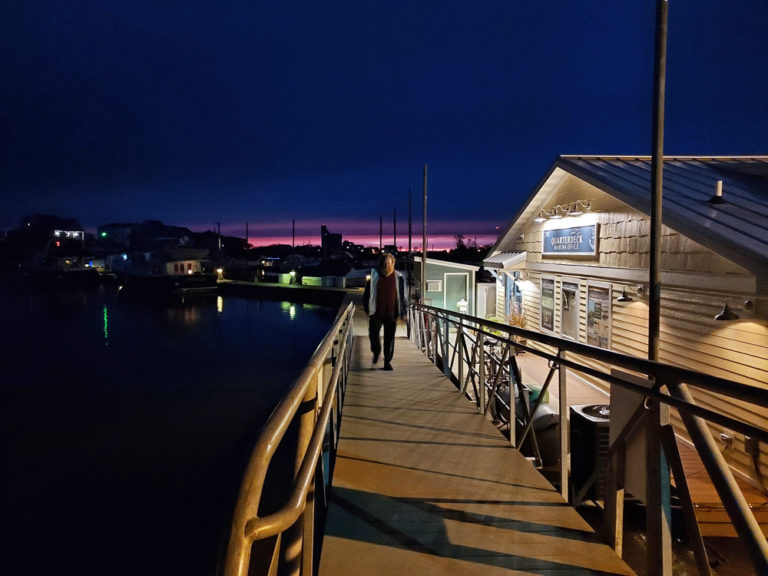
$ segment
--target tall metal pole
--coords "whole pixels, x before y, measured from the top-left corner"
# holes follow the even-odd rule
[[[663,171],[664,114],[666,60],[666,45],[668,4],[667,0],[657,0],[657,10],[654,79],[653,124],[652,139],[653,151],[651,171],[652,186],[651,199],[649,289],[649,325],[648,358],[654,361],[658,360],[660,313],[660,297],[661,285],[660,281]]]
[[[426,298],[426,272],[427,250],[427,193],[428,171],[426,163],[423,170],[423,226],[421,276],[421,302],[424,303]]]
[[[648,355],[650,360],[657,361],[659,352],[661,238],[662,216],[664,118],[668,0],[657,0],[656,13],[652,145],[653,149],[651,175],[650,251],[649,274],[649,322]],[[647,476],[646,491],[647,571],[664,576],[672,574],[670,475],[668,464],[661,448],[661,425],[668,422],[668,416],[658,402],[650,402],[646,431],[646,466]]]
[[[407,298],[409,307],[412,301],[412,286],[411,282],[413,261],[412,248],[412,191],[409,185],[408,210],[408,254],[406,262],[407,284],[408,294]],[[409,312],[409,320],[406,326],[407,336],[410,340],[411,337],[411,323],[410,318],[412,317]]]
[[[410,255],[412,251],[412,190],[409,185],[409,191],[408,214],[408,251]]]
[[[393,207],[393,241],[395,252],[397,251],[397,220],[396,207]]]

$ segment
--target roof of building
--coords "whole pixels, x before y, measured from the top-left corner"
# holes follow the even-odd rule
[[[438,265],[452,268],[476,271],[480,270],[480,265],[461,263],[427,256],[427,264]],[[413,255],[413,262],[421,262],[421,256],[417,255]]]
[[[484,265],[489,268],[507,268],[513,264],[521,260],[524,260],[525,252],[519,251],[513,252],[497,252],[492,256],[486,257],[483,261]]]
[[[669,157],[664,157],[662,219],[664,224],[759,276],[768,277],[768,156],[702,157]],[[529,198],[491,251],[491,255],[510,249],[524,228],[549,199],[567,174],[575,176],[649,216],[651,209],[651,176],[652,158],[635,156],[561,156]],[[722,203],[713,203],[717,181],[722,181]]]

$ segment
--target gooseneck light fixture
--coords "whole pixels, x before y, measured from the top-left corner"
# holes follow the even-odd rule
[[[573,217],[578,216],[590,211],[591,205],[591,200],[584,201],[582,200],[577,200],[568,204],[557,205],[550,208],[540,210],[534,219],[535,222],[543,222],[550,219],[561,219],[565,217]]]
[[[728,298],[726,298],[724,302],[723,306],[720,312],[716,316],[715,314],[714,320],[719,321],[727,321],[739,319],[738,315],[732,312],[728,304]]]
[[[728,321],[740,319],[740,316],[731,310],[728,302],[729,298],[726,297],[722,309],[713,319],[717,321]],[[741,309],[748,312],[753,310],[754,306],[754,301],[747,299],[742,303]]]
[[[622,303],[632,302],[634,299],[626,293],[626,289],[625,286],[622,290],[621,295],[617,298],[617,302]]]

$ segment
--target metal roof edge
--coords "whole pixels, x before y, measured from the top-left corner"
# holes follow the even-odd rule
[[[758,154],[754,155],[703,155],[699,156],[695,155],[664,155],[663,160],[698,160],[702,161],[711,160],[743,160],[747,159],[764,160],[768,160],[768,155]],[[649,155],[576,155],[564,154],[557,157],[565,159],[604,159],[608,160],[613,159],[629,160],[634,159],[648,161],[652,160],[653,157]]]
[[[439,259],[431,257],[427,257],[427,264],[433,264],[444,265],[450,267],[461,269],[471,270],[476,272],[480,270],[482,266],[478,265],[468,264]],[[416,254],[413,257],[414,261],[421,262],[421,256]]]

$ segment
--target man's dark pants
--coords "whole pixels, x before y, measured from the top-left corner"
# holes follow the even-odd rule
[[[384,344],[383,348],[385,365],[390,364],[393,357],[397,319],[382,318],[375,314],[369,317],[369,336],[372,354],[377,358],[380,354],[382,350],[380,339],[380,333],[383,325],[384,331]]]

